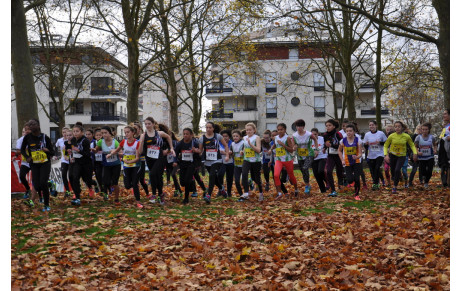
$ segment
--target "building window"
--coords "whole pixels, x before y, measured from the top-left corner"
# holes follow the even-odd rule
[[[315,122],[314,125],[314,127],[318,129],[320,133],[322,133],[326,132],[325,122]]]
[[[245,79],[246,85],[256,85],[256,74],[253,72],[246,72],[245,75]]]
[[[84,112],[84,110],[83,101],[76,101],[71,105],[70,114],[83,114]]]
[[[59,103],[57,102],[50,102],[49,105],[49,109],[50,121],[57,124],[59,122],[59,118],[58,113]]]
[[[297,97],[293,97],[291,100],[291,104],[294,106],[298,106],[300,103],[300,99]]]
[[[115,106],[113,103],[107,102],[93,102],[91,103],[92,115],[95,116],[114,116],[114,110]]]
[[[341,94],[337,93],[335,95],[336,104],[338,109],[342,109],[343,105],[343,99]]]
[[[256,110],[257,106],[257,102],[256,97],[247,97],[249,98],[245,98],[246,103],[245,110],[251,111],[252,110]]]
[[[265,73],[265,78],[266,92],[277,92],[277,81],[276,83],[277,73],[275,72]]]
[[[269,131],[273,131],[277,129],[277,124],[275,123],[266,123],[266,129],[271,130]]]
[[[54,144],[57,142],[57,138],[58,140],[60,134],[61,134],[59,130],[59,127],[50,127],[50,139],[52,144]],[[57,151],[60,152],[62,151]]]
[[[277,98],[275,97],[269,97],[271,98],[266,98],[266,117],[269,118],[277,118]]]
[[[298,60],[299,56],[299,52],[297,48],[293,48],[289,49],[289,59],[294,60]]]
[[[94,95],[109,95],[114,89],[114,81],[112,78],[108,77],[91,77],[91,94]]]
[[[313,73],[314,87],[314,91],[324,91],[325,87],[325,82],[324,77],[322,74],[315,72]]]
[[[77,89],[81,89],[83,84],[83,77],[79,76],[75,76],[77,77],[74,77],[74,88]]]
[[[291,74],[291,78],[293,81],[297,81],[300,77],[300,74],[299,73],[295,71],[296,72],[292,72]]]
[[[317,117],[324,117],[325,115],[325,97],[321,96],[317,97],[314,97],[314,116]]]
[[[337,83],[342,83],[342,72],[335,72],[334,75],[334,82]]]
[[[59,97],[58,82],[54,77],[52,77],[50,78],[49,89],[49,97]]]

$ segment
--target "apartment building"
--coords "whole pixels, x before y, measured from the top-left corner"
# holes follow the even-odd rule
[[[321,131],[325,131],[325,121],[335,116],[334,107],[333,92],[343,92],[345,88],[345,78],[340,69],[330,70],[334,74],[325,74],[327,65],[319,49],[313,45],[300,41],[298,31],[293,30],[266,28],[250,41],[253,45],[252,60],[249,54],[241,53],[241,60],[220,62],[213,65],[211,71],[212,83],[206,90],[206,98],[212,101],[212,110],[206,113],[206,120],[220,123],[225,128],[237,128],[242,129],[247,122],[253,122],[257,124],[259,135],[266,129],[274,130],[278,123],[285,123],[288,128],[288,133],[295,131],[294,121],[300,118],[305,120],[307,130],[316,127]],[[369,121],[375,119],[375,93],[372,83],[363,81],[356,100],[357,121],[359,128],[365,130]],[[342,98],[337,96],[338,117],[342,114]],[[390,112],[386,109],[382,109],[382,118],[388,117]],[[372,60],[368,60],[367,70],[372,70],[373,66]]]
[[[60,62],[64,63],[67,73],[63,88],[65,91],[63,100],[66,107],[74,101],[65,114],[65,126],[73,126],[77,121],[82,122],[85,129],[93,129],[106,125],[112,128],[118,138],[123,137],[123,129],[127,124],[127,98],[126,89],[127,67],[111,55],[99,47],[87,46],[76,46],[72,48],[57,47],[47,51],[40,47],[31,47],[31,54],[34,67],[35,83],[35,89],[40,102],[38,102],[38,111],[42,132],[46,133],[54,143],[61,135],[57,122],[59,122],[52,96],[58,96],[58,92],[51,92],[55,87],[48,83],[50,78],[44,69],[45,64],[49,63],[46,58],[51,55],[54,66]],[[17,120],[15,102],[12,102],[12,141],[14,146],[18,135]],[[139,110],[140,120],[142,120],[143,111],[142,96],[139,97]],[[14,101],[14,89],[11,96]]]

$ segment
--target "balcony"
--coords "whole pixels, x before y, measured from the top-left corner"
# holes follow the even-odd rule
[[[219,87],[217,88],[206,88],[206,94],[218,94],[227,93],[231,93],[233,92],[233,88],[227,88]]]
[[[359,87],[359,92],[374,92],[374,84],[372,83],[369,83],[361,85],[360,89]]]
[[[258,120],[258,118],[257,109],[246,109],[244,110],[234,110],[233,115],[233,119],[236,121],[254,121]]]
[[[91,121],[97,122],[98,121],[115,121],[127,123],[127,117],[125,113],[121,112],[116,112],[113,114],[105,114],[95,113],[91,115]]]
[[[120,101],[127,101],[127,95],[126,93],[119,90],[101,89],[92,89],[89,98],[92,99],[110,99],[115,102]],[[80,97],[81,98],[84,96]]]
[[[228,113],[221,111],[211,111],[206,113],[206,119],[210,120],[211,119],[220,119],[229,118],[233,118],[233,112]]]
[[[376,114],[376,110],[374,109],[361,109],[361,115],[364,116],[375,116]],[[387,109],[381,109],[381,115],[389,115],[389,110]]]
[[[66,115],[66,124],[75,124],[78,120],[84,124],[126,124],[127,120],[126,114],[122,112],[116,112],[113,114],[102,114],[98,112],[91,112],[89,111],[85,112],[68,112]]]

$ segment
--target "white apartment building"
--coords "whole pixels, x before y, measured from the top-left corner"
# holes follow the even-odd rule
[[[234,128],[243,129],[246,123],[253,122],[257,125],[259,135],[266,129],[275,130],[278,123],[286,123],[289,133],[295,131],[294,121],[301,118],[305,120],[307,131],[316,126],[321,132],[325,132],[325,121],[334,117],[333,93],[328,85],[334,84],[336,92],[343,92],[345,88],[345,78],[341,72],[336,70],[332,77],[324,74],[325,62],[319,49],[302,43],[298,40],[295,32],[291,35],[283,30],[278,31],[266,29],[258,38],[251,41],[254,46],[255,56],[253,61],[246,61],[226,62],[214,64],[211,71],[212,79],[211,86],[206,89],[206,98],[212,101],[212,110],[207,113],[206,120],[220,123],[225,128]],[[359,95],[356,100],[357,122],[361,132],[367,130],[369,121],[375,119],[375,96],[373,87],[370,83],[362,86],[359,90]],[[338,117],[342,112],[342,100],[338,97]],[[388,116],[389,112],[386,108],[382,112],[382,119]],[[369,69],[372,69],[372,62],[369,62]]]
[[[78,121],[82,122],[85,129],[93,129],[106,125],[112,128],[118,138],[123,136],[123,129],[127,124],[127,104],[126,84],[122,77],[127,75],[127,67],[105,51],[98,47],[87,46],[83,47],[76,47],[67,52],[73,56],[65,60],[68,70],[65,87],[67,87],[64,97],[66,107],[75,98],[77,98],[73,105],[65,114],[65,126],[72,126]],[[41,130],[49,136],[54,143],[61,135],[57,124],[47,116],[43,107],[45,107],[52,118],[56,118],[55,105],[50,96],[49,85],[45,85],[41,80],[46,80],[49,76],[38,73],[44,67],[44,50],[39,47],[31,47],[31,51],[35,77],[35,90],[42,105],[37,103]],[[16,104],[12,101],[12,142],[14,148],[18,135],[16,108]],[[142,95],[139,99],[139,110],[140,120],[142,120],[143,111],[142,106]],[[56,54],[60,54],[64,48],[55,48]],[[14,99],[14,90],[12,90],[12,100]],[[101,62],[96,60],[101,60],[105,60]]]

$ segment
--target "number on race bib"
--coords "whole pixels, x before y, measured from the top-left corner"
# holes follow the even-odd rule
[[[39,151],[35,151],[31,152],[32,156],[33,163],[44,163],[48,161],[47,155],[46,155],[44,151],[40,150]]]
[[[217,160],[217,149],[206,149],[206,160],[215,161]]]
[[[193,160],[193,154],[191,150],[182,150],[182,161],[188,161],[192,162]]]
[[[234,157],[234,162],[235,166],[242,166],[243,164],[243,157]]]
[[[277,157],[281,157],[286,155],[286,151],[284,147],[277,147],[276,150],[276,155]]]
[[[302,157],[304,157],[308,156],[308,149],[306,148],[298,148],[297,151],[298,151],[298,155]]]
[[[157,146],[148,146],[147,149],[147,157],[155,159],[157,159],[159,158],[160,148]]]
[[[81,154],[75,151],[72,151],[72,156],[75,158],[80,158],[83,156]]]
[[[135,155],[124,155],[123,158],[124,163],[126,161],[134,160],[135,159]],[[136,164],[134,163],[128,163],[130,164],[125,163],[124,166],[127,167],[135,167]]]
[[[337,154],[338,152],[338,150],[334,148],[330,147],[329,148],[329,154]]]
[[[99,152],[95,154],[95,161],[102,161],[102,152]]]
[[[392,144],[391,146],[391,150],[390,150],[393,154],[398,155],[404,154],[403,153],[403,146],[399,145]]]
[[[345,147],[345,151],[346,155],[356,155],[357,153],[356,147]]]
[[[169,163],[173,163],[174,162],[174,158],[176,158],[171,154],[173,153],[171,153],[167,155],[167,162]]]
[[[376,143],[370,144],[370,151],[380,151],[380,146],[377,141]]]
[[[421,147],[420,147],[422,155],[423,156],[431,156],[431,147],[429,146],[423,146]]]
[[[255,158],[255,151],[251,148],[245,148],[245,157],[248,158]]]
[[[108,163],[112,163],[117,161],[118,159],[118,157],[116,153],[115,155],[111,155],[111,156],[107,158],[106,156],[106,160]]]
[[[264,150],[264,158],[268,160],[271,158],[271,151],[269,150]]]

